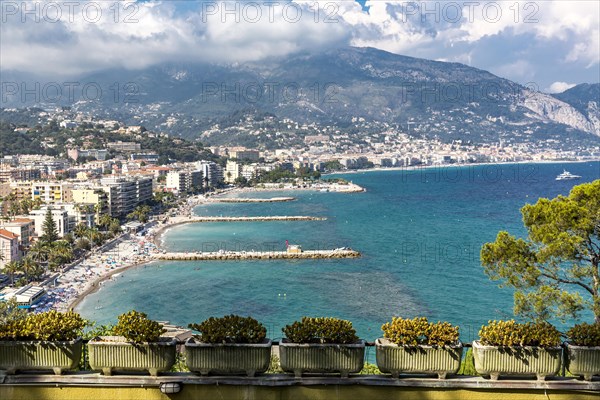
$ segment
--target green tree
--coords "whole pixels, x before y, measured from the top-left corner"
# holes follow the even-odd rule
[[[82,237],[76,241],[75,246],[77,249],[86,251],[91,249],[91,245],[90,240],[84,237]]]
[[[32,278],[43,273],[43,270],[41,269],[39,264],[31,258],[26,256],[23,260],[21,267],[25,275],[26,280],[29,281],[31,277]]]
[[[52,243],[58,239],[59,237],[56,223],[53,218],[52,213],[52,209],[48,207],[44,221],[42,225],[44,233],[40,238],[41,241],[47,243]]]
[[[481,253],[481,260],[487,275],[493,280],[503,281],[501,285],[515,288],[514,301],[514,313],[536,320],[547,320],[555,316],[564,321],[567,317],[578,318],[583,310],[592,310],[596,323],[600,323],[600,276],[599,272],[600,254],[600,179],[596,181],[574,187],[568,196],[559,196],[551,200],[543,198],[538,200],[536,204],[528,204],[521,209],[524,224],[528,234],[526,239],[517,238],[504,231],[499,232],[495,242],[484,244]]]
[[[140,222],[145,223],[148,221],[149,213],[151,212],[151,208],[147,205],[140,205],[135,208],[132,212],[127,215],[128,220],[136,220]]]
[[[3,269],[5,273],[7,273],[10,278],[10,282],[12,286],[14,283],[14,278],[16,273],[21,271],[21,266],[19,262],[17,261],[12,261],[5,264],[4,269]]]
[[[80,238],[85,237],[88,232],[89,229],[88,226],[83,223],[79,223],[74,227],[73,232],[76,238]]]
[[[15,298],[12,298],[6,301],[0,301],[0,326],[8,323],[13,321],[23,319],[27,317],[28,313],[25,309],[20,309]]]
[[[63,240],[60,240],[53,243],[53,244],[50,248],[48,260],[48,267],[53,271],[57,269],[61,266],[72,261],[73,259],[73,253],[71,245],[67,241]]]
[[[115,218],[116,219],[112,219],[112,220],[108,227],[109,231],[114,235],[116,235],[122,232],[121,225],[119,220]]]
[[[41,263],[46,262],[48,259],[50,251],[48,244],[40,240],[33,244],[29,250],[27,259],[29,258],[36,262]]]
[[[113,221],[113,218],[108,214],[102,214],[98,219],[98,225],[106,230],[107,230],[110,225]]]

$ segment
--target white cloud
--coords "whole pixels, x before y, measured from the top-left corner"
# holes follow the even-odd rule
[[[240,2],[225,2],[213,3],[218,9],[199,8],[193,12],[179,12],[173,3],[166,2],[140,3],[129,1],[120,3],[91,1],[95,8],[100,7],[100,18],[96,21],[95,14],[83,12],[86,2],[69,14],[63,12],[62,20],[53,22],[44,21],[45,14],[40,2],[24,2],[28,10],[34,10],[37,3],[40,22],[36,23],[31,15],[23,24],[20,14],[3,16],[7,21],[0,26],[0,56],[2,69],[39,73],[51,72],[64,75],[80,74],[108,68],[122,67],[134,69],[169,61],[184,62],[206,61],[213,62],[239,62],[260,60],[270,56],[281,56],[302,50],[313,50],[334,45],[347,44],[350,35],[344,22],[334,23],[315,22],[315,13],[308,9],[309,5],[281,5],[259,9],[260,15]],[[115,8],[119,8],[120,12],[116,17]],[[128,15],[132,21],[124,22]]]
[[[574,84],[563,82],[558,81],[553,83],[547,88],[544,90],[548,93],[561,93],[577,85],[575,84]]]
[[[112,67],[141,68],[168,61],[187,62],[201,61],[218,62],[256,61],[271,56],[282,56],[303,50],[314,50],[341,45],[369,46],[404,55],[457,62],[485,68],[512,79],[534,79],[551,63],[564,74],[546,81],[545,86],[558,79],[569,80],[568,74],[578,71],[592,77],[600,62],[600,2],[582,1],[507,2],[501,1],[462,2],[423,1],[419,2],[368,0],[363,8],[357,1],[341,0],[320,1],[318,13],[313,0],[280,1],[276,6],[263,6],[258,12],[254,5],[266,3],[245,1],[211,2],[187,2],[83,1],[73,16],[63,11],[63,18],[57,22],[44,22],[42,8],[49,3],[64,4],[60,2],[31,0],[24,2],[2,2],[3,20],[0,26],[0,69],[68,75],[87,73]],[[29,10],[37,3],[42,22],[36,23],[29,14],[25,23],[21,22],[22,14],[13,15],[5,4],[26,4]],[[544,59],[529,53],[529,48],[556,48],[556,54],[544,53]],[[495,52],[486,51],[491,38],[499,38]],[[101,6],[101,19],[90,22],[94,9]],[[485,65],[472,65],[481,61],[477,54],[485,54]],[[88,3],[94,4],[85,15],[81,9]],[[294,20],[299,9],[302,17]],[[129,16],[134,22],[124,21]]]

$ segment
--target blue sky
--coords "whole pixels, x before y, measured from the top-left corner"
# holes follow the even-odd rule
[[[300,51],[313,51],[344,46],[369,46],[404,55],[466,64],[524,84],[532,83],[544,91],[561,91],[575,84],[600,81],[600,1],[588,1],[421,1],[345,0],[341,1],[287,0],[222,2],[191,0],[187,1],[154,1],[81,0],[70,10],[62,1],[17,1],[1,0],[0,71],[17,71],[35,74],[71,77],[84,75],[108,68],[122,67],[130,69],[144,68],[167,61],[237,63],[260,60],[272,56],[283,56]],[[23,4],[31,13],[24,13]]]

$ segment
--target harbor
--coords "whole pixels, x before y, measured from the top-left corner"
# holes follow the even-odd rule
[[[289,248],[288,251],[268,251],[264,252],[254,251],[230,251],[208,252],[169,252],[156,254],[152,255],[152,259],[166,261],[211,261],[246,260],[259,260],[273,259],[271,260],[283,259],[287,260],[292,259],[331,259],[354,258],[361,258],[361,252],[346,248],[340,248],[331,250],[321,250],[291,251]]]

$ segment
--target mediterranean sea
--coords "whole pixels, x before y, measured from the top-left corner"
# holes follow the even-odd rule
[[[196,207],[195,214],[210,216],[308,215],[327,217],[326,221],[218,223],[189,224],[171,228],[163,237],[163,248],[175,251],[258,250],[284,250],[286,240],[307,249],[328,249],[350,247],[364,254],[360,259],[335,260],[188,262],[156,262],[128,270],[85,299],[78,308],[84,317],[103,323],[115,323],[118,314],[134,309],[148,313],[151,318],[182,325],[232,313],[253,316],[265,324],[270,338],[281,338],[281,327],[305,316],[331,316],[351,320],[361,337],[371,341],[381,336],[380,326],[394,316],[426,316],[432,321],[445,320],[460,326],[462,340],[475,340],[481,326],[490,319],[512,319],[512,290],[500,288],[485,275],[479,261],[481,244],[494,240],[500,229],[524,237],[520,208],[541,198],[567,194],[574,185],[600,179],[600,162],[581,163],[511,164],[368,172],[336,175],[363,186],[367,192],[350,194],[295,190],[289,191],[242,193],[237,196],[253,197],[294,196],[296,201],[279,203],[214,203]],[[563,169],[583,177],[579,180],[555,181]]]

